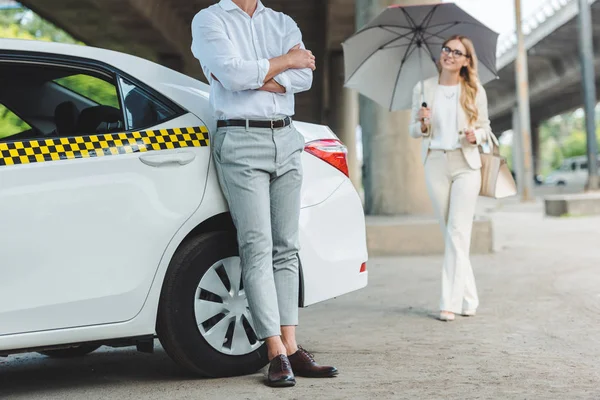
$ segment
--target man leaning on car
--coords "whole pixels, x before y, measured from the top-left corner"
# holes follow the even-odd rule
[[[318,366],[312,356],[296,344],[295,329],[298,323],[299,261],[299,222],[302,175],[301,155],[305,140],[290,121],[294,111],[294,94],[311,89],[315,58],[303,45],[300,31],[291,17],[265,7],[259,0],[223,0],[199,12],[192,22],[192,53],[198,59],[211,86],[210,103],[218,123],[218,128],[211,141],[219,181],[236,227],[243,272],[243,281],[258,338],[266,341],[270,363],[267,384],[271,386],[282,387],[295,385],[295,375],[310,377],[329,377],[337,375],[337,368]]]

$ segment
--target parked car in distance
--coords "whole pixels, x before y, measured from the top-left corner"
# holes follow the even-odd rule
[[[564,159],[563,163],[559,169],[554,171],[548,175],[544,181],[545,185],[562,186],[583,186],[586,184],[588,177],[588,160],[587,156],[578,156]],[[598,165],[600,165],[600,156],[598,159]]]

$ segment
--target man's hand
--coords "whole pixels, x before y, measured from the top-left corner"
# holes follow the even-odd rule
[[[265,83],[262,87],[257,90],[260,90],[275,93],[286,93],[286,88],[281,85],[273,79],[271,79],[271,80]]]
[[[286,55],[287,59],[289,63],[290,69],[302,69],[309,68],[314,71],[316,68],[316,58],[310,50],[305,50],[300,48],[300,43],[291,49]]]

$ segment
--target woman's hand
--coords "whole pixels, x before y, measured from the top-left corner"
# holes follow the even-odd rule
[[[419,111],[418,116],[418,120],[423,123],[423,119],[430,119],[431,117],[431,109],[427,107],[422,107]]]
[[[431,109],[428,107],[423,107],[419,110],[418,117],[418,121],[421,122],[421,130],[422,132],[426,132],[428,128],[428,124],[431,117]]]
[[[472,144],[476,144],[477,140],[474,129],[470,128],[470,129],[465,130],[465,135],[468,142]]]

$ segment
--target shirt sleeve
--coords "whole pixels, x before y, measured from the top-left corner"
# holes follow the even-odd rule
[[[477,129],[475,129],[476,145],[479,145],[485,142],[490,142],[488,143],[491,147],[493,145],[492,141],[488,141],[488,140],[492,134],[491,125],[488,112],[488,103],[486,91],[482,85],[479,85],[477,97],[477,105],[479,113],[477,124]]]
[[[269,59],[251,60],[244,60],[237,51],[226,33],[223,22],[210,11],[204,10],[196,15],[192,23],[192,44],[191,49],[193,54],[200,62],[204,73],[211,84],[215,84],[215,77],[225,89],[232,91],[254,90],[263,86],[270,67]]]
[[[307,91],[311,88],[313,80],[313,71],[309,68],[303,69],[290,69],[281,73],[274,77],[275,81],[285,88],[287,94],[293,94]],[[301,49],[306,49],[306,48],[302,40],[302,34],[296,23],[290,17],[286,16],[286,36],[283,40],[285,53],[289,52],[293,47],[299,44]]]

